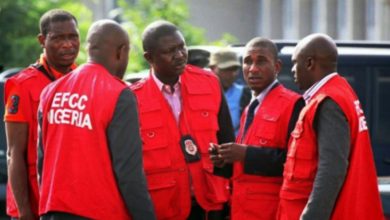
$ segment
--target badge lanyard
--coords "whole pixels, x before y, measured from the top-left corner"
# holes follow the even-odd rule
[[[182,109],[181,114],[179,117],[179,129],[181,137],[180,142],[181,147],[187,163],[191,163],[196,162],[200,160],[200,156],[199,149],[195,140],[191,135],[190,128],[184,107],[184,100],[182,97]],[[180,122],[181,117],[183,120],[184,126],[184,129]],[[185,132],[182,130],[185,129]]]

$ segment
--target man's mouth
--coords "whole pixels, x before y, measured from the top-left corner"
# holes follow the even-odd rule
[[[257,83],[261,81],[262,79],[262,77],[257,77],[259,76],[253,77],[254,76],[250,77],[249,76],[248,81],[251,83]]]
[[[179,62],[181,63],[177,63],[175,66],[176,69],[183,69],[185,67],[186,63],[187,62]]]
[[[68,52],[65,52],[60,54],[60,56],[64,59],[68,60],[72,59],[76,59],[75,58],[77,55],[77,53],[72,51]]]

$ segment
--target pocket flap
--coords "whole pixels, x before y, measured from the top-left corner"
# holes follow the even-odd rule
[[[167,134],[163,128],[154,128],[150,129],[141,129],[141,136],[143,143],[143,150],[145,151],[157,149],[162,148],[167,148],[168,144]]]
[[[279,112],[277,113],[272,114],[267,114],[267,113],[262,115],[262,119],[266,121],[273,122],[279,121],[278,120],[280,116],[280,113]]]
[[[160,108],[161,110],[161,104],[158,99],[151,99],[146,102],[141,102],[139,105],[139,109],[140,113],[146,113],[159,110]]]
[[[195,96],[188,100],[189,105],[192,110],[196,110],[211,111],[217,112],[218,110],[219,104],[212,100],[211,99],[209,96]]]
[[[177,184],[175,179],[174,179],[172,175],[164,174],[151,174],[153,175],[148,175],[147,178],[148,186],[149,190],[157,190],[169,188],[172,188]]]

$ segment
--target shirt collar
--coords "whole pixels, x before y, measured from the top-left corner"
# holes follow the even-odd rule
[[[319,81],[314,84],[308,89],[307,89],[303,95],[303,97],[306,103],[308,103],[310,100],[321,87],[325,84],[332,78],[337,75],[339,75],[335,72],[331,74],[330,74],[323,78]]]
[[[256,97],[253,95],[252,94],[252,99],[250,103],[252,103],[253,100],[256,99],[260,102],[258,103],[262,103],[262,101],[264,98],[277,82],[278,84],[278,80],[276,79],[257,96]]]
[[[51,75],[56,79],[57,79],[63,76],[64,74],[56,70],[54,67],[50,66],[48,62],[45,54],[41,54],[40,58],[38,62],[40,64],[46,69],[49,74],[53,74]],[[73,63],[70,67],[70,71],[75,69],[77,67],[75,63]]]
[[[164,89],[167,85],[160,81],[157,77],[154,71],[152,69],[151,74],[153,79],[160,91],[164,91],[166,89]],[[174,91],[178,91],[180,88],[181,81],[181,77],[179,75],[179,79],[177,83],[175,83],[173,87]]]

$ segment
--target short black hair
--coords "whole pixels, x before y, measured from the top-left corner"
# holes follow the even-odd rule
[[[66,21],[70,20],[74,20],[76,22],[76,26],[78,24],[77,21],[77,19],[70,13],[64,10],[60,9],[52,9],[43,14],[41,18],[40,19],[40,33],[45,36],[46,36],[49,31],[51,22],[52,23]]]
[[[266,38],[260,37],[256,37],[252,39],[246,44],[246,47],[260,47],[269,49],[270,53],[271,52],[275,59],[276,61],[278,58],[278,49],[275,43],[271,40]]]
[[[142,35],[142,40],[143,48],[144,52],[148,51],[152,51],[156,47],[158,40],[162,37],[174,34],[175,32],[179,31],[177,27],[173,23],[163,20],[160,20],[153,22],[146,27]]]

